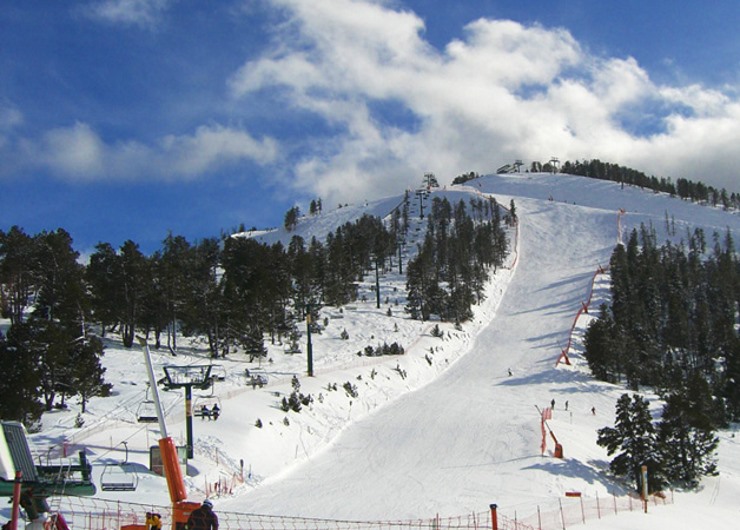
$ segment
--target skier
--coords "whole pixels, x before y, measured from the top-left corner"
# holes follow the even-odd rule
[[[592,407],[591,411],[593,416],[594,414],[595,416],[596,412],[595,405],[594,407]]]
[[[566,399],[565,404],[565,411],[568,411],[569,403]]]
[[[218,419],[220,413],[220,409],[217,403],[215,403],[212,408],[211,411],[211,415],[214,421]]]
[[[218,530],[219,525],[217,516],[212,509],[213,505],[209,499],[205,499],[200,507],[194,510],[191,513],[186,525],[186,530]]]
[[[555,406],[555,402],[554,397],[551,401],[551,407],[554,411]]]

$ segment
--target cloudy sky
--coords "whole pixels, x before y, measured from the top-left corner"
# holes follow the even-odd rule
[[[280,225],[287,209],[320,197],[325,207],[397,194],[419,183],[424,172],[434,172],[442,185],[464,172],[491,172],[504,163],[595,158],[625,165],[662,177],[683,177],[740,192],[740,11],[736,0],[623,0],[616,2],[585,0],[219,0],[3,0],[0,15],[0,230],[17,224],[30,233],[62,227],[72,234],[77,250],[86,251],[102,240],[117,246],[130,238],[152,252],[170,230],[191,240],[218,235],[241,225],[261,227]]]

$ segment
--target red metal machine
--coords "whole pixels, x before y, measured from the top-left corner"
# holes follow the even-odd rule
[[[172,438],[168,436],[165,422],[153,369],[149,347],[145,338],[139,338],[140,343],[144,349],[150,387],[153,391],[153,396],[159,425],[162,436],[158,443],[161,454],[165,476],[173,509],[172,530],[179,530],[184,529],[191,512],[200,506],[200,502],[187,501],[187,493],[178,458],[177,448]]]

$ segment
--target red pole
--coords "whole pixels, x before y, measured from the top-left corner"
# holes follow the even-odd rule
[[[497,511],[497,505],[495,504],[490,504],[491,515],[492,529],[493,530],[498,530]]]
[[[18,521],[19,517],[19,513],[21,490],[21,483],[22,471],[18,470],[20,471],[16,471],[13,490],[12,504],[11,519],[10,530],[17,530]]]

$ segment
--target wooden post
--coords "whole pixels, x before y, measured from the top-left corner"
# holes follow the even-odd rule
[[[497,511],[497,505],[495,504],[490,504],[491,516],[492,530],[498,530]]]
[[[646,465],[641,465],[642,489],[642,494],[644,509],[644,513],[648,513],[648,474]]]

